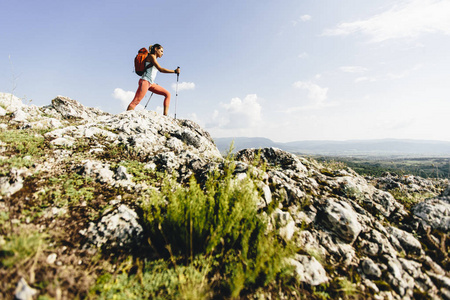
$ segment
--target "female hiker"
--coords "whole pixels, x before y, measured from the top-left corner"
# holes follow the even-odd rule
[[[163,104],[164,106],[164,110],[163,114],[167,116],[169,108],[171,94],[168,91],[154,82],[158,70],[162,73],[173,73],[180,74],[180,69],[171,70],[161,67],[157,61],[157,58],[163,57],[163,48],[160,44],[156,44],[149,47],[149,53],[146,59],[145,64],[146,69],[144,73],[139,81],[139,86],[137,90],[134,98],[126,110],[134,110],[135,108],[140,102],[144,97],[147,91],[148,90],[156,94],[161,95],[165,97]]]

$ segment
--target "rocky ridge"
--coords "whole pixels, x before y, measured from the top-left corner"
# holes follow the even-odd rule
[[[53,269],[86,264],[86,253],[95,253],[97,249],[106,249],[112,252],[134,247],[143,243],[143,231],[138,214],[131,205],[133,196],[149,189],[159,189],[158,185],[150,185],[144,180],[137,180],[138,174],[115,160],[114,153],[123,153],[144,163],[147,170],[170,174],[182,185],[193,175],[201,182],[211,171],[222,168],[226,158],[222,157],[209,134],[190,120],[176,120],[148,111],[132,111],[114,115],[86,107],[74,100],[60,96],[52,100],[51,105],[40,107],[25,105],[17,98],[8,94],[0,94],[0,127],[3,132],[34,133],[46,148],[37,155],[29,154],[20,158],[20,164],[10,162],[12,157],[21,155],[12,151],[8,141],[0,141],[0,158],[3,163],[0,175],[0,212],[10,217],[1,219],[0,248],[14,227],[20,230],[31,227],[43,232],[66,229],[71,238],[63,237],[65,246],[48,252],[47,260],[39,263],[50,265]],[[399,177],[387,174],[381,178],[366,178],[345,167],[326,165],[305,157],[301,157],[273,148],[240,150],[234,157],[236,179],[245,178],[251,172],[259,172],[261,180],[257,184],[261,193],[260,210],[276,203],[276,208],[270,217],[272,230],[277,230],[284,239],[293,242],[299,251],[288,261],[294,267],[297,280],[308,288],[346,282],[364,298],[383,299],[411,299],[419,297],[434,299],[450,299],[449,247],[448,234],[450,227],[450,190],[447,180],[431,180],[413,176]],[[95,201],[81,197],[78,206],[69,208],[55,197],[41,210],[39,218],[22,215],[23,210],[29,211],[35,198],[45,193],[50,180],[56,181],[70,173],[92,181],[92,190],[105,190]],[[32,299],[38,292],[34,277],[19,268],[9,279],[19,283],[16,293],[17,299]],[[71,295],[69,287],[64,290],[50,290],[49,294]],[[70,223],[75,217],[95,214],[83,222]],[[29,294],[23,291],[23,286],[28,286]],[[72,262],[69,258],[77,257],[78,262]],[[397,197],[401,193],[410,197]],[[74,280],[79,275],[74,271]]]

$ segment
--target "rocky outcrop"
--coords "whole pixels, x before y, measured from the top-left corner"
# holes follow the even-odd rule
[[[277,205],[268,219],[272,230],[277,230],[282,238],[295,243],[299,252],[287,262],[293,266],[298,281],[309,286],[327,284],[349,276],[358,289],[372,295],[373,299],[412,299],[418,294],[437,299],[450,297],[448,246],[448,234],[450,227],[450,204],[448,191],[441,194],[443,183],[417,177],[396,177],[389,174],[379,178],[364,178],[350,169],[330,169],[311,159],[294,155],[275,148],[244,149],[234,155],[234,175],[239,179],[254,173],[261,198],[258,208],[263,212],[268,205]],[[5,199],[13,199],[26,188],[27,180],[37,173],[51,174],[61,168],[65,168],[81,177],[93,180],[93,185],[117,194],[108,202],[109,208],[102,212],[101,217],[88,223],[78,233],[84,240],[83,249],[124,249],[142,243],[142,227],[137,213],[122,201],[126,196],[159,188],[137,182],[132,171],[123,166],[108,160],[109,153],[125,149],[129,155],[145,164],[145,168],[171,174],[181,185],[194,175],[200,183],[211,171],[223,168],[224,160],[209,134],[190,120],[177,120],[148,111],[130,111],[112,115],[93,108],[86,108],[77,101],[64,97],[56,97],[49,106],[41,107],[24,105],[14,96],[2,94],[0,98],[1,130],[46,129],[42,136],[50,149],[49,154],[21,168],[11,168],[0,177],[1,196],[0,209],[6,211]],[[409,193],[426,192],[429,198],[407,206],[390,193],[394,188]],[[51,219],[60,212],[68,213],[56,205],[47,209],[43,219]],[[5,159],[6,144],[2,142],[0,156]],[[101,152],[106,159],[99,159]]]
[[[142,228],[138,221],[138,217],[135,211],[134,211],[125,205],[120,205],[115,211],[105,212],[103,216],[98,223],[90,223],[87,229],[81,231],[80,233],[88,239],[85,247],[91,246],[106,249],[114,249],[128,247],[139,246],[142,240]]]

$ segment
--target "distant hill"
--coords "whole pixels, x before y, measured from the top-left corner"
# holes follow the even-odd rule
[[[360,155],[381,156],[404,155],[417,155],[450,156],[450,142],[444,141],[418,140],[385,139],[375,140],[359,140],[337,141],[297,141],[285,143],[278,143],[266,138],[252,138],[242,137],[234,138],[230,137],[228,138],[215,138],[214,140],[219,150],[223,153],[227,152],[232,142],[234,141],[234,151],[238,151],[246,148],[253,148],[276,147],[289,152],[293,153],[315,155],[326,155],[349,156]]]

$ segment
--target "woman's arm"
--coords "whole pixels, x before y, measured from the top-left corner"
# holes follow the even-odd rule
[[[178,68],[177,70],[171,70],[161,67],[157,61],[156,57],[157,56],[153,54],[149,54],[150,59],[149,60],[152,64],[154,66],[162,73],[175,73],[179,73],[179,71],[177,72]]]

